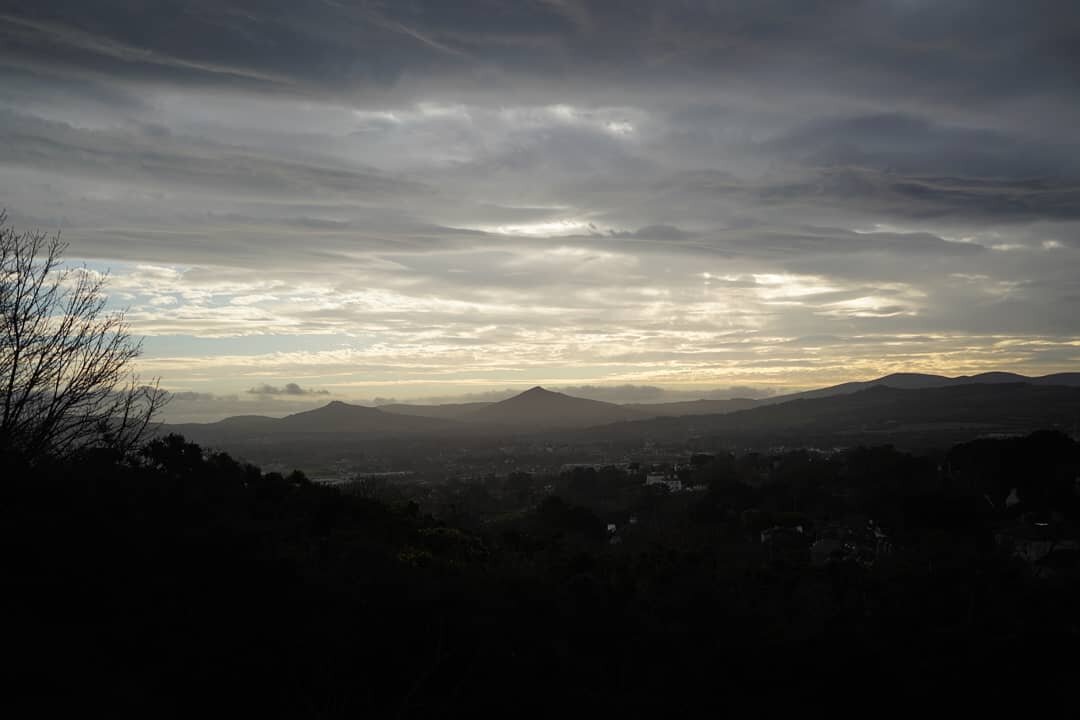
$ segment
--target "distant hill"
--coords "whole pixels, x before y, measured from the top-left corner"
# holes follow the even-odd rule
[[[913,442],[942,444],[988,434],[1029,432],[1036,429],[1057,428],[1071,432],[1080,422],[1080,387],[1035,383],[969,382],[938,387],[903,389],[874,384],[859,390],[820,397],[803,397],[726,414],[676,417],[618,424],[589,431],[588,439],[635,439],[672,440],[696,437],[711,438],[723,443],[816,444],[847,445],[862,442]]]
[[[461,419],[476,423],[525,429],[564,428],[581,428],[649,417],[634,409],[611,403],[574,397],[562,393],[549,391],[538,386],[508,399],[479,408],[462,415]]]
[[[493,423],[506,424],[517,429],[524,427],[552,428],[557,427],[585,427],[612,422],[659,417],[696,416],[728,413],[801,399],[811,399],[853,393],[879,386],[901,389],[925,389],[970,384],[1028,383],[1034,385],[1080,387],[1080,373],[1063,373],[1038,377],[1029,377],[1013,373],[992,372],[971,376],[946,377],[938,375],[914,373],[897,373],[866,381],[856,381],[808,391],[759,399],[744,398],[712,399],[658,403],[630,403],[622,405],[582,399],[537,387],[500,403],[477,402],[430,405],[401,403],[378,406],[380,411],[397,415],[433,418],[483,424]],[[550,407],[539,401],[517,400],[537,391],[548,394]],[[573,405],[550,400],[555,396],[592,405]],[[537,414],[529,415],[529,405]]]
[[[734,398],[730,399],[707,399],[662,403],[646,403],[626,404],[622,406],[636,411],[643,415],[657,417],[669,417],[689,415],[721,414],[743,410],[759,406],[766,401],[746,398]]]
[[[176,432],[207,447],[223,449],[242,459],[286,467],[318,468],[328,472],[344,459],[356,464],[363,458],[391,458],[395,467],[443,468],[444,459],[466,448],[483,448],[512,436],[531,435],[540,443],[593,444],[639,448],[646,442],[673,443],[682,446],[762,448],[781,445],[831,447],[889,443],[909,447],[941,447],[987,435],[1027,433],[1039,429],[1058,429],[1073,433],[1080,425],[1080,385],[1075,374],[1036,379],[1032,382],[1003,382],[1003,374],[950,380],[937,387],[904,389],[871,382],[854,391],[847,383],[839,393],[817,397],[771,398],[746,409],[733,409],[740,401],[708,401],[662,404],[659,410],[683,413],[678,416],[660,416],[644,407],[629,407],[574,397],[537,387],[501,402],[447,410],[462,413],[459,420],[402,414],[339,402],[279,419],[260,416],[236,416],[215,423],[162,426],[159,431]],[[721,412],[705,414],[704,409],[720,407]],[[922,382],[906,375],[899,382]]]
[[[1043,386],[1080,387],[1080,373],[1063,373],[1034,377],[1004,372],[990,372],[969,376],[948,377],[938,375],[914,373],[897,373],[884,376],[873,380],[850,382],[824,388],[765,399],[761,404],[775,404],[797,399],[810,399],[858,392],[873,387],[881,386],[898,389],[924,389],[973,384],[996,384],[1019,383]]]
[[[813,390],[768,398],[765,402],[769,404],[775,404],[797,399],[811,399],[853,393],[880,386],[898,389],[923,389],[944,387],[954,383],[954,379],[944,376],[914,373],[897,373],[866,381],[855,381]]]
[[[498,403],[472,403],[424,406],[401,404],[373,408],[334,401],[322,407],[277,419],[263,416],[236,416],[214,423],[164,426],[165,432],[179,432],[197,440],[230,440],[255,436],[334,434],[372,434],[376,435],[461,433],[472,434],[507,430],[518,431],[586,427],[647,418],[652,415],[615,404],[578,398],[536,387]]]
[[[762,406],[778,404],[798,399],[812,399],[853,393],[879,386],[900,389],[927,389],[972,384],[996,384],[1019,383],[1043,386],[1080,387],[1080,373],[1063,373],[1032,377],[1006,372],[990,372],[975,375],[951,377],[919,373],[896,373],[865,381],[855,381],[813,390],[758,399],[747,398],[711,399],[657,403],[633,403],[621,404],[594,402],[606,407],[604,417],[614,406],[635,412],[639,418],[691,416],[731,413]],[[499,404],[488,402],[431,405],[396,404],[380,406],[380,410],[397,414],[468,421],[486,420],[485,414],[476,411]],[[539,391],[577,400],[583,399],[534,387],[530,392]],[[575,421],[572,426],[581,426]]]
[[[279,422],[279,418],[257,415],[242,415],[228,417],[216,423],[188,423],[191,425],[213,425],[223,429],[235,429],[243,431],[272,427]]]
[[[333,401],[322,407],[280,418],[248,415],[230,417],[215,423],[195,423],[162,426],[163,432],[178,432],[190,438],[202,441],[212,441],[258,435],[350,433],[390,434],[436,432],[453,426],[450,421],[426,417],[416,417],[386,412],[376,408],[348,404],[340,401]]]
[[[964,376],[953,378],[953,384],[976,383],[1012,383],[1017,382],[1045,386],[1080,387],[1080,373],[1061,373],[1032,377],[1006,372],[989,372],[970,376]]]
[[[727,399],[707,399],[661,403],[636,403],[618,404],[593,401],[603,408],[604,422],[671,416],[713,414],[737,411],[760,405],[765,401],[744,398]],[[385,412],[403,415],[457,420],[467,422],[490,422],[483,413],[475,412],[497,403],[491,402],[463,403],[427,405],[402,403],[382,405],[377,408]],[[551,426],[579,426],[577,420],[568,420]],[[576,400],[584,399],[544,390],[552,394]],[[621,407],[630,412],[622,412],[611,409]],[[591,420],[594,415],[590,414],[586,416]],[[513,424],[535,424],[530,422]]]
[[[323,443],[332,443],[331,436],[376,438],[433,436],[482,437],[508,433],[554,431],[612,426],[614,436],[668,437],[713,434],[742,438],[782,437],[793,443],[810,442],[811,438],[857,433],[886,435],[959,431],[962,440],[980,432],[1008,432],[1014,429],[1047,427],[1054,422],[1069,430],[1080,420],[1080,409],[1071,403],[1080,396],[1080,373],[1065,373],[1036,377],[998,372],[952,378],[928,374],[900,373],[862,382],[853,382],[801,393],[758,400],[744,398],[649,404],[622,405],[574,397],[536,387],[500,402],[435,405],[396,404],[375,408],[335,401],[316,409],[279,418],[254,415],[234,416],[214,423],[161,426],[163,432],[178,432],[200,443],[258,442],[264,444],[324,435]]]
[[[291,432],[412,432],[435,430],[447,427],[448,423],[434,418],[408,416],[385,412],[377,408],[349,404],[339,401],[333,401],[325,406],[312,410],[291,415],[281,419],[280,424],[281,429]]]
[[[491,402],[471,402],[469,403],[460,403],[429,405],[396,403],[378,406],[380,411],[401,415],[448,419],[458,420],[466,418],[469,413],[492,404]]]

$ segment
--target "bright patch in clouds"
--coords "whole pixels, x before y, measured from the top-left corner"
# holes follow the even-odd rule
[[[837,286],[828,284],[822,277],[800,276],[781,274],[753,274],[753,279],[759,286],[758,295],[765,300],[782,300],[799,298],[833,292],[840,290]]]
[[[574,219],[562,219],[558,220],[530,223],[501,225],[477,228],[485,231],[505,235],[532,237],[554,237],[569,236],[588,233],[595,230],[595,226],[590,221]]]

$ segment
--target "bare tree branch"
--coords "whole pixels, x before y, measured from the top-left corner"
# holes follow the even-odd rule
[[[167,399],[156,382],[142,385],[130,366],[141,351],[141,342],[131,337],[124,313],[107,311],[106,276],[81,268],[65,268],[61,261],[67,246],[57,235],[50,238],[39,232],[17,232],[7,225],[6,213],[0,211],[0,430],[0,450],[34,463],[45,457],[66,457],[82,449],[102,446],[127,455],[145,436],[151,421]]]

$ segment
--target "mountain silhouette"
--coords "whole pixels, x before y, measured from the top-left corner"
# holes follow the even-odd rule
[[[251,415],[229,417],[215,423],[194,423],[164,426],[164,432],[178,432],[188,437],[204,441],[208,438],[231,438],[256,435],[348,433],[401,434],[436,432],[454,426],[451,421],[435,418],[410,416],[384,412],[376,408],[349,404],[339,401],[333,401],[324,406],[279,418]]]
[[[385,412],[377,408],[349,404],[339,401],[332,401],[323,407],[290,415],[281,419],[279,427],[283,430],[291,432],[411,432],[440,429],[447,426],[447,422],[435,418],[408,416]]]
[[[472,422],[519,428],[581,428],[650,417],[634,409],[611,403],[574,397],[537,386],[510,398],[468,412],[461,418]]]
[[[375,408],[334,401],[319,408],[279,418],[254,415],[233,416],[215,423],[162,425],[160,431],[177,432],[202,442],[244,439],[341,434],[380,437],[426,435],[487,436],[504,432],[552,431],[619,425],[617,434],[636,433],[647,435],[680,426],[680,432],[697,433],[701,431],[787,433],[800,426],[813,433],[839,431],[834,421],[857,406],[862,414],[846,430],[924,425],[957,423],[1006,431],[1041,416],[1072,427],[1079,416],[1062,417],[1060,402],[1070,403],[1080,385],[1080,372],[1031,377],[1001,371],[968,376],[951,377],[913,373],[897,373],[872,380],[845,383],[821,389],[758,400],[744,398],[649,404],[623,405],[575,397],[538,386],[500,402],[435,405],[396,404]],[[888,393],[865,394],[870,390],[905,392],[902,417],[890,418],[888,403],[882,404]],[[842,397],[859,396],[853,403],[843,403]],[[959,408],[951,404],[959,399],[965,400]],[[949,395],[929,391],[958,391]]]
[[[622,406],[636,411],[643,415],[657,417],[669,417],[689,415],[723,414],[747,409],[761,405],[765,401],[747,398],[733,398],[729,399],[705,399],[664,403],[643,403],[627,404]]]
[[[797,399],[809,399],[854,393],[873,387],[881,386],[890,388],[912,390],[976,384],[987,385],[1016,383],[1041,386],[1080,387],[1080,373],[1061,373],[1043,376],[1031,377],[1009,372],[988,372],[975,375],[951,377],[930,374],[912,373],[895,373],[871,380],[850,382],[824,388],[779,396],[763,400],[761,404],[775,404]]]
[[[971,376],[963,376],[953,379],[953,384],[976,383],[1013,383],[1017,382],[1045,386],[1080,387],[1080,373],[1059,373],[1042,376],[1032,377],[1006,372],[989,372]]]
[[[476,402],[429,405],[400,403],[379,406],[383,412],[403,415],[486,423],[492,422],[507,423],[513,426],[556,427],[580,427],[636,419],[723,414],[801,399],[810,399],[855,393],[874,387],[915,390],[973,384],[979,385],[1017,383],[1045,386],[1080,387],[1080,373],[1064,373],[1035,377],[1006,372],[989,372],[975,375],[951,377],[919,373],[896,373],[865,381],[854,381],[812,390],[757,399],[746,398],[710,399],[656,403],[635,403],[619,404],[590,401],[537,387],[503,402],[515,401],[509,406],[486,410],[502,403]],[[530,392],[595,403],[589,411],[583,406],[572,407],[568,404],[558,406],[552,401],[552,410],[541,410],[537,401],[538,414],[527,420],[526,401],[514,399],[528,397]],[[621,408],[631,412],[623,414],[612,408]],[[565,409],[569,414],[564,418],[558,417]]]
[[[853,381],[818,389],[773,397],[764,402],[768,404],[775,404],[797,399],[810,399],[855,393],[874,387],[880,386],[898,389],[912,390],[944,387],[953,384],[965,384],[956,382],[965,378],[952,378],[938,375],[915,373],[895,373],[867,381]]]
[[[647,438],[667,441],[706,436],[727,444],[815,444],[844,445],[902,441],[906,443],[941,444],[991,434],[1022,434],[1039,429],[1054,428],[1069,432],[1080,422],[1080,386],[1019,382],[951,382],[941,387],[905,389],[870,384],[860,390],[816,397],[801,397],[726,414],[671,417],[617,424],[589,430],[580,440],[608,441]]]
[[[384,412],[401,415],[436,418],[457,420],[466,419],[469,413],[492,404],[491,402],[469,402],[467,403],[453,403],[429,405],[419,404],[396,403],[378,406],[378,409]]]

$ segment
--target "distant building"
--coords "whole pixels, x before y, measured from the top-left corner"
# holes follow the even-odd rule
[[[817,539],[810,545],[810,559],[813,566],[822,567],[837,562],[851,561],[864,566],[870,566],[893,551],[892,543],[886,532],[872,520],[868,520],[824,527],[817,533]]]
[[[997,534],[996,539],[1000,546],[1010,551],[1013,556],[1021,560],[1036,570],[1037,575],[1046,574],[1037,571],[1043,566],[1048,564],[1053,556],[1056,561],[1066,556],[1073,557],[1080,551],[1080,542],[1074,539],[1064,537],[1048,523],[1024,523],[1002,530]]]
[[[663,485],[667,487],[669,491],[676,492],[683,490],[683,484],[681,480],[672,478],[664,474],[655,473],[647,475],[645,483],[646,486]]]

